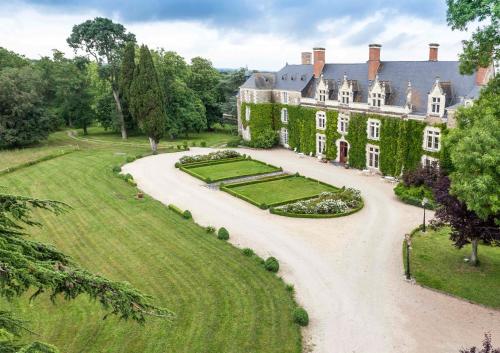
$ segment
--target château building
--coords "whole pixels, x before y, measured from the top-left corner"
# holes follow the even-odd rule
[[[240,87],[238,99],[238,125],[240,134],[247,141],[254,139],[265,129],[277,132],[284,147],[354,166],[362,169],[366,168],[392,175],[398,174],[406,167],[415,166],[415,159],[424,164],[428,164],[439,159],[442,135],[447,128],[452,128],[455,124],[454,116],[458,107],[471,104],[478,96],[481,88],[493,74],[493,68],[479,68],[474,75],[460,75],[458,61],[438,61],[438,44],[429,44],[428,60],[416,61],[381,61],[381,44],[369,44],[368,61],[359,63],[327,63],[325,48],[314,48],[312,53],[303,52],[300,65],[287,65],[277,72],[256,72]],[[362,122],[356,122],[358,136],[349,136],[354,117]],[[393,146],[384,147],[383,141],[392,138]],[[405,164],[401,159],[409,158],[414,160],[413,164]],[[419,152],[410,150],[417,148],[417,140]],[[362,137],[358,132],[364,129]],[[381,168],[385,158],[385,167]],[[391,163],[400,165],[392,167]]]

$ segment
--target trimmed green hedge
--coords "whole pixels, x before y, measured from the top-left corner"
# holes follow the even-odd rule
[[[422,200],[424,196],[430,201],[425,208],[433,210],[437,207],[432,191],[427,187],[423,185],[419,186],[406,186],[402,183],[399,183],[394,189],[394,191],[399,200],[405,203],[418,207],[422,207]]]
[[[24,168],[46,161],[59,157],[72,153],[79,150],[78,148],[74,148],[64,151],[50,154],[42,157],[38,159],[26,162],[12,167],[0,170],[0,175],[4,175]]]

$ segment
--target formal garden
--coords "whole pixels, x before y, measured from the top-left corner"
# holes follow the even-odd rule
[[[204,155],[189,155],[182,157],[176,165],[181,170],[207,183],[221,182],[219,186],[221,190],[250,203],[262,209],[269,209],[271,213],[284,216],[310,218],[328,218],[348,215],[360,210],[364,205],[359,191],[354,189],[339,188],[314,179],[296,174],[285,173],[282,168],[270,165],[241,154],[232,150],[221,150]],[[249,176],[251,180],[246,180]]]

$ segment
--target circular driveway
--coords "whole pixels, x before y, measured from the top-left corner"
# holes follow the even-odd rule
[[[348,170],[319,162],[314,158],[307,157],[301,158],[293,152],[283,149],[267,151],[257,150],[240,150],[256,159],[338,186],[354,187],[361,191],[366,205],[361,211],[350,216],[330,219],[300,219],[277,216],[221,191],[207,188],[203,182],[175,168],[174,164],[184,154],[207,154],[211,149],[193,148],[189,152],[164,154],[143,158],[123,167],[124,172],[132,174],[140,189],[165,204],[171,203],[191,211],[196,222],[204,226],[226,227],[231,235],[231,242],[240,247],[252,247],[261,257],[276,256],[280,262],[280,276],[295,286],[298,302],[308,310],[311,320],[309,327],[304,330],[304,343],[312,352],[325,353],[340,352],[387,353],[391,352],[440,353],[458,352],[459,348],[481,344],[484,332],[491,332],[495,343],[500,339],[500,312],[447,296],[404,281],[401,250],[403,236],[422,222],[422,209],[400,203],[394,196],[392,189],[394,185],[386,182],[377,176],[362,176],[358,170]]]

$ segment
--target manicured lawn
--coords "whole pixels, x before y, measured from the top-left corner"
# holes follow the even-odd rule
[[[203,132],[199,133],[191,133],[186,137],[180,137],[176,139],[171,139],[165,138],[160,141],[159,147],[182,145],[186,140],[190,146],[194,145],[199,146],[202,141],[205,141],[208,147],[223,145],[235,137],[235,136],[227,132]],[[117,143],[131,143],[149,146],[149,140],[145,135],[134,133],[129,135],[127,140],[122,140],[121,135],[113,131],[106,131],[100,127],[92,127],[88,129],[89,135],[83,135],[83,130],[78,130],[78,138],[96,141],[112,142]]]
[[[338,189],[301,176],[294,176],[292,177],[284,178],[245,185],[237,186],[239,185],[229,186],[231,191],[235,193],[251,200],[258,205],[265,204],[269,206],[291,200],[315,196],[325,191],[337,191]]]
[[[449,231],[446,227],[437,231],[429,231],[424,234],[419,232],[412,237],[411,264],[411,272],[417,282],[423,285],[437,289],[474,302],[500,309],[500,247],[495,247],[480,245],[478,251],[480,266],[474,267],[465,262],[463,258],[469,258],[471,249],[469,245],[460,250],[454,247],[449,239]]]
[[[39,334],[27,339],[45,341],[58,346],[62,352],[181,352],[246,353],[250,352],[301,353],[300,330],[292,320],[293,302],[282,281],[262,268],[255,260],[244,256],[240,250],[210,235],[191,221],[185,220],[160,203],[147,197],[143,200],[134,199],[135,188],[112,174],[112,167],[125,161],[126,157],[149,152],[148,148],[91,146],[79,151],[1,176],[0,185],[7,187],[6,192],[62,201],[74,207],[69,213],[57,216],[42,212],[35,212],[45,227],[29,229],[32,238],[53,244],[74,258],[76,262],[90,270],[115,280],[126,281],[154,297],[157,305],[168,308],[176,313],[176,319],[171,325],[153,317],[143,326],[130,322],[123,322],[114,317],[102,320],[105,312],[100,306],[84,297],[68,302],[59,297],[55,305],[51,303],[47,295],[43,295],[30,304],[28,295],[10,303],[0,298],[0,310],[12,310],[28,322],[28,327]],[[0,158],[5,157],[9,152],[0,152]]]
[[[208,178],[212,181],[218,181],[232,178],[255,175],[279,171],[280,169],[255,160],[250,160],[246,160],[234,161],[203,166],[185,167],[189,170],[205,179]]]

